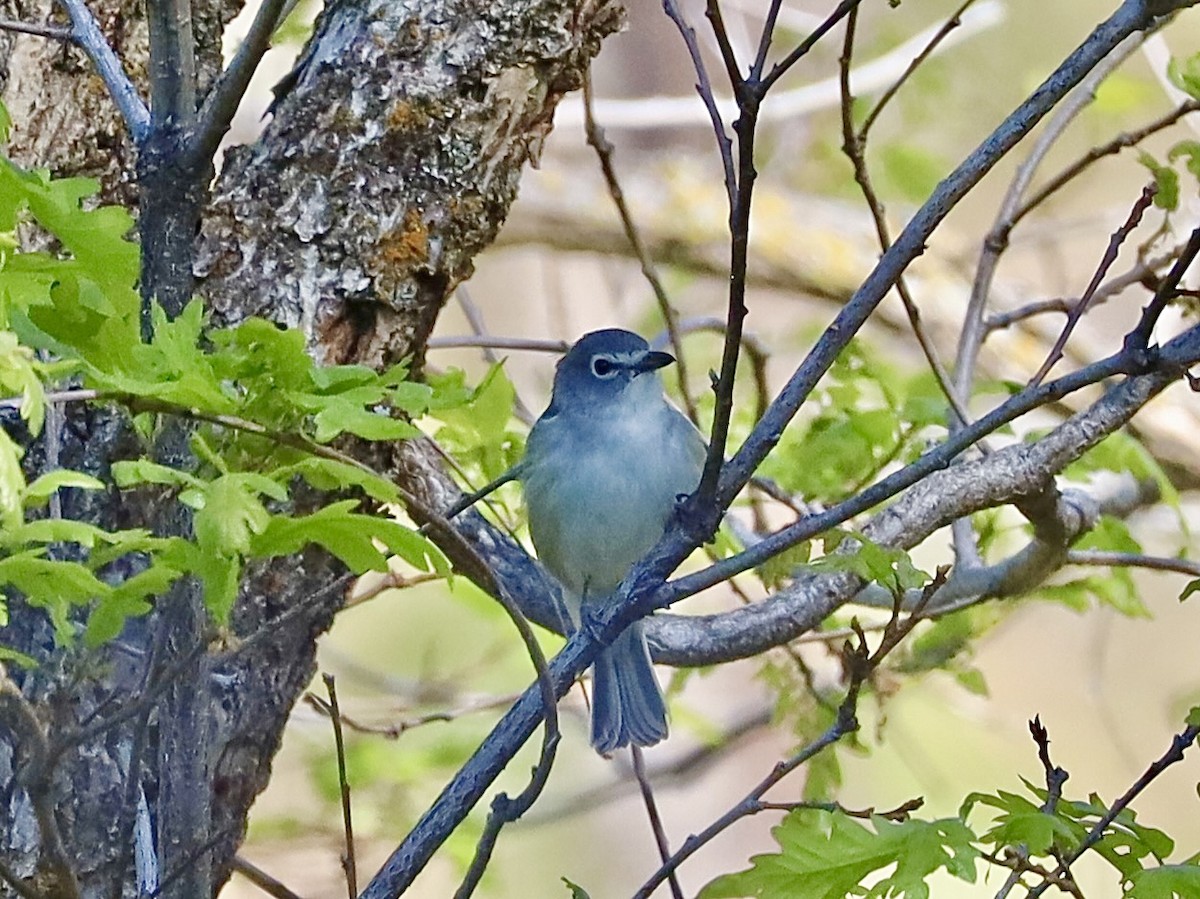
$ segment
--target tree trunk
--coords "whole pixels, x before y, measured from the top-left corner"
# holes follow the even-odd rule
[[[449,292],[470,274],[473,255],[493,240],[514,198],[523,165],[536,159],[559,97],[580,84],[585,67],[622,17],[612,2],[406,2],[358,0],[327,7],[259,142],[230,152],[204,217],[195,273],[218,325],[259,314],[304,329],[314,353],[323,360],[384,365],[410,355],[417,359]],[[0,703],[0,801],[6,806],[0,871],[47,895],[71,895],[76,878],[81,896],[106,898],[137,895],[135,872],[163,883],[187,871],[164,892],[190,898],[199,883],[218,888],[227,877],[254,797],[265,787],[289,710],[314,673],[315,642],[341,606],[347,581],[337,563],[316,550],[251,569],[244,580],[229,639],[214,648],[201,628],[168,630],[165,610],[133,622],[117,642],[95,652],[56,649],[44,613],[14,603],[4,642],[39,659],[39,668],[9,673],[32,722]],[[9,72],[5,95],[17,124],[12,153],[21,163],[47,165],[56,173],[99,176],[109,201],[133,202],[130,174],[137,163],[111,104],[78,50],[35,38],[7,38]],[[106,478],[112,461],[143,453],[117,413],[71,406],[50,439],[29,447],[28,468],[73,467]],[[133,496],[67,494],[62,514],[117,528],[163,521],[167,497],[148,490]],[[132,74],[146,71],[145,24],[137,5],[92,7]],[[194,6],[200,89],[211,82],[230,7],[212,2]],[[159,832],[160,852],[135,850],[132,836],[147,825]],[[45,21],[49,9],[5,11],[27,21]],[[182,784],[180,771],[207,772],[203,784]],[[180,597],[160,599],[161,611]],[[196,823],[196,806],[209,811]]]

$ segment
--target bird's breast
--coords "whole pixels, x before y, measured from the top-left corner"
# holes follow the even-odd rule
[[[603,596],[613,591],[638,559],[659,540],[679,495],[693,490],[700,475],[691,448],[683,446],[671,428],[662,427],[655,414],[614,416],[602,426],[588,427],[589,423],[560,420],[545,423],[554,427],[534,436],[524,479],[531,534],[540,559],[575,595]]]

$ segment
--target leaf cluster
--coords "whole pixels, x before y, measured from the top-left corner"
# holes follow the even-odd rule
[[[307,353],[302,333],[254,318],[226,330],[211,329],[197,300],[172,322],[153,307],[148,338],[142,337],[138,246],[126,238],[133,221],[122,208],[90,205],[99,185],[89,179],[55,179],[0,159],[0,390],[18,399],[0,434],[0,588],[49,613],[60,643],[71,642],[82,624],[85,642],[96,645],[117,635],[128,617],[143,614],[179,577],[194,576],[203,583],[205,604],[218,623],[228,620],[246,561],[294,554],[313,544],[325,548],[354,572],[386,569],[392,553],[421,570],[448,574],[448,564],[438,550],[416,531],[386,516],[361,512],[355,493],[385,505],[401,502],[396,485],[329,447],[336,439],[399,440],[420,434],[413,421],[435,408],[450,409],[471,397],[460,383],[438,388],[410,381],[404,363],[379,373],[360,365],[318,366]],[[63,380],[127,411],[146,454],[97,473],[53,469],[29,482],[22,464],[24,446],[44,430],[49,395]],[[46,513],[47,502],[59,490],[146,491],[182,505],[191,521],[191,539],[155,536],[144,528],[114,532]],[[169,421],[189,421],[187,459],[168,460],[153,447]],[[299,485],[341,497],[302,515],[295,510]],[[21,252],[22,233],[40,231],[48,250]]]

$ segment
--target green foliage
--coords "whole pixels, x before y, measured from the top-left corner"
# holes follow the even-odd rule
[[[980,837],[981,841],[994,847],[997,852],[1006,848],[1024,847],[1032,858],[1072,852],[1080,847],[1091,830],[1110,810],[1094,793],[1086,802],[1060,798],[1051,810],[1045,810],[1047,795],[1045,790],[1023,781],[1033,799],[1004,790],[992,795],[972,793],[964,801],[959,814],[964,821],[977,807],[986,807],[996,811],[991,828]],[[1092,849],[1118,871],[1123,881],[1133,878],[1149,864],[1158,865],[1173,851],[1174,842],[1163,832],[1137,823],[1135,811],[1126,807],[1106,828]],[[1051,869],[1055,863],[1051,857],[1048,862]]]
[[[875,815],[865,825],[840,812],[795,810],[771,831],[781,851],[753,857],[751,869],[717,878],[700,892],[701,899],[733,899],[746,896],[797,899],[841,899],[849,895],[922,899],[930,895],[926,879],[935,872],[943,869],[963,881],[974,882],[979,851],[973,844],[976,836],[958,819],[892,821]]]
[[[1139,151],[1138,160],[1153,176],[1158,190],[1154,205],[1169,212],[1179,208],[1180,192],[1180,173],[1175,166],[1182,159],[1184,163],[1184,169],[1191,175],[1195,185],[1200,186],[1200,142],[1187,139],[1177,142],[1167,150],[1166,162],[1160,162],[1144,149]],[[1195,100],[1200,100],[1200,53],[1184,59],[1172,59],[1168,67],[1168,77],[1174,85]]]
[[[1059,602],[1077,611],[1087,610],[1093,603],[1111,608],[1128,617],[1150,618],[1150,613],[1139,595],[1130,568],[1110,566],[1063,583],[1043,586],[1037,592],[1037,596]],[[1077,548],[1136,554],[1143,552],[1141,546],[1132,536],[1125,521],[1104,515],[1093,529],[1078,541]]]
[[[570,892],[571,899],[592,899],[584,888],[573,882],[566,877],[562,877],[561,880]]]
[[[841,354],[822,383],[805,405],[805,419],[792,424],[759,473],[808,500],[834,503],[874,480],[886,466],[916,453],[932,430],[942,431],[947,407],[931,376],[905,377],[885,363],[881,354],[873,353],[854,343]]]
[[[89,179],[53,179],[44,173],[24,171],[0,158],[0,329],[0,376],[4,396],[20,396],[19,413],[30,434],[37,437],[45,423],[46,383],[67,375],[138,414],[136,423],[144,438],[154,438],[162,414],[197,421],[190,438],[193,457],[186,470],[147,457],[114,463],[111,486],[91,475],[65,470],[50,471],[27,485],[20,463],[23,451],[9,433],[0,431],[0,587],[19,592],[49,615],[61,644],[75,640],[83,620],[84,641],[93,646],[117,635],[128,617],[147,613],[153,600],[186,574],[202,581],[206,606],[217,621],[227,622],[246,561],[296,553],[313,544],[325,547],[356,573],[387,568],[387,554],[395,554],[421,570],[449,573],[445,558],[423,536],[389,518],[358,512],[356,499],[341,499],[304,516],[290,511],[296,484],[338,494],[360,491],[378,502],[395,503],[401,498],[394,484],[348,460],[321,455],[323,445],[347,435],[366,440],[397,440],[420,434],[412,421],[436,407],[449,411],[471,394],[457,382],[440,390],[409,381],[403,363],[379,374],[363,366],[317,366],[306,352],[302,334],[255,318],[223,331],[211,329],[197,300],[171,322],[155,307],[150,340],[141,337],[137,245],[125,239],[133,220],[117,207],[82,208],[99,187]],[[193,539],[158,538],[144,531],[107,532],[83,522],[37,517],[57,490],[157,490],[190,509]],[[60,253],[18,253],[16,227],[39,227],[56,238]],[[506,382],[494,377],[477,393],[500,392]],[[36,349],[58,360],[43,363]]]
[[[1192,899],[1200,895],[1200,864],[1194,859],[1188,863],[1163,865],[1136,871],[1129,876],[1127,883],[1128,888],[1124,894],[1129,899]]]
[[[907,552],[898,548],[882,546],[871,541],[861,533],[839,529],[827,533],[825,537],[825,554],[807,566],[809,570],[818,572],[841,571],[849,572],[869,583],[876,583],[896,595],[910,589],[921,588],[931,580],[930,575],[916,567]]]

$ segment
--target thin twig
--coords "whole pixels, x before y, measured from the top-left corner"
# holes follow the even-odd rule
[[[275,878],[248,860],[244,856],[236,855],[232,863],[232,868],[265,893],[277,899],[303,899]]]
[[[327,672],[321,675],[329,698],[329,715],[333,728],[343,822],[345,850],[341,857],[341,864],[345,875],[349,899],[355,899],[358,893],[356,856],[352,822],[351,791],[347,776],[342,720],[337,697],[335,677]]]
[[[682,336],[679,329],[679,314],[673,305],[650,257],[629,209],[613,161],[613,146],[594,117],[592,85],[590,71],[584,75],[583,89],[586,139],[588,144],[595,150],[609,194],[617,210],[624,232],[632,250],[639,263],[642,273],[654,294],[667,331],[676,360],[676,372],[680,393],[686,412],[693,423],[699,423],[698,412],[690,393],[686,359],[683,350]]]
[[[987,332],[983,325],[993,281],[1002,255],[1007,248],[1021,201],[1041,163],[1071,123],[1092,100],[1100,83],[1126,59],[1144,40],[1143,32],[1136,32],[1112,48],[1080,81],[1048,118],[1047,124],[1014,174],[990,229],[983,242],[964,318],[955,365],[955,385],[960,396],[970,398],[977,357]]]
[[[1200,109],[1200,101],[1190,98],[1170,112],[1138,129],[1120,134],[1105,143],[1091,149],[1077,160],[1066,167],[1030,196],[1012,215],[1012,224],[1018,222],[1097,161],[1140,143],[1148,137],[1175,124],[1181,118]]]
[[[0,879],[13,889],[22,899],[45,899],[42,893],[32,888],[16,875],[3,860],[0,860]]]
[[[60,830],[56,813],[52,779],[55,762],[46,731],[29,701],[4,670],[0,667],[0,720],[12,735],[12,743],[17,754],[18,780],[28,796],[36,819],[42,857],[46,870],[54,879],[54,895],[69,899],[80,899],[80,886]]]
[[[865,142],[868,134],[879,116],[916,71],[928,60],[941,44],[953,31],[961,26],[964,14],[977,0],[966,0],[961,5],[931,37],[928,43],[913,59],[904,71],[882,95],[864,119],[858,131],[859,142]]]
[[[213,850],[223,841],[228,840],[233,841],[236,833],[236,827],[231,825],[185,854],[174,869],[164,878],[161,884],[148,895],[146,899],[157,899],[162,896],[173,883],[192,870],[198,861],[205,855]]]
[[[1200,562],[1187,559],[1151,556],[1134,553],[1127,553],[1092,550],[1072,550],[1067,551],[1066,562],[1073,565],[1112,567],[1133,567],[1181,573],[1193,577],[1200,577]]]
[[[859,728],[856,712],[860,690],[887,655],[909,634],[919,621],[925,606],[945,581],[948,569],[941,569],[923,592],[921,600],[911,615],[901,618],[899,597],[879,645],[872,653],[868,648],[866,638],[855,622],[856,643],[846,642],[843,651],[843,663],[850,679],[846,695],[838,708],[834,722],[822,735],[789,758],[776,764],[770,773],[737,804],[698,834],[692,835],[643,885],[634,895],[634,899],[647,899],[662,882],[684,861],[726,829],[743,818],[770,807],[762,805],[761,799],[767,791],[814,756]]]
[[[208,93],[197,115],[188,149],[194,159],[207,160],[212,157],[229,128],[237,109],[262,58],[269,46],[271,37],[279,23],[286,0],[263,0],[241,44],[230,62]]]
[[[136,87],[128,77],[120,60],[107,41],[94,17],[83,0],[58,0],[72,22],[71,33],[75,42],[88,55],[109,92],[128,129],[135,144],[141,147],[150,133],[150,113]]]
[[[490,337],[482,313],[471,297],[466,285],[460,284],[455,288],[454,296],[476,337],[486,342]],[[529,427],[537,419],[518,393],[514,392],[514,415]],[[480,348],[489,365],[500,365],[502,361],[496,352],[496,347],[481,343]]]
[[[492,710],[509,705],[518,698],[520,694],[503,694],[457,708],[429,713],[404,719],[392,724],[384,725],[372,725],[346,715],[341,714],[341,722],[344,727],[359,733],[375,735],[395,740],[408,731],[433,723],[447,723],[469,715]],[[316,711],[330,717],[333,711],[326,700],[312,693],[307,693],[304,698]]]
[[[1136,327],[1125,339],[1125,349],[1144,354],[1149,349],[1149,342],[1156,324],[1167,304],[1176,297],[1179,284],[1200,251],[1200,228],[1196,228],[1192,233],[1179,256],[1166,277],[1159,286],[1149,304],[1145,307]]]
[[[71,29],[47,24],[31,23],[6,19],[0,19],[0,30],[37,36],[49,39],[73,43],[77,43],[75,36]]]
[[[1145,212],[1153,202],[1158,187],[1152,183],[1144,187],[1126,220],[1111,236],[1105,252],[1086,289],[1069,311],[1063,328],[1044,362],[1029,382],[1029,386],[1037,386],[1062,357],[1065,346],[1076,326],[1088,309],[1093,296],[1116,259],[1121,247],[1140,222]]]
[[[491,335],[477,335],[473,336],[435,336],[430,338],[427,344],[428,349],[478,348],[511,349],[562,354],[570,349],[571,344],[567,341],[543,339],[503,337]]]
[[[1066,874],[1069,866],[1103,839],[1106,829],[1133,801],[1141,792],[1171,766],[1183,760],[1184,752],[1200,739],[1200,725],[1191,725],[1175,735],[1169,749],[1145,771],[1096,823],[1081,842],[1054,871],[1052,876],[1056,878]],[[1029,893],[1030,899],[1036,899],[1053,883],[1049,878]]]
[[[663,9],[679,31],[690,56],[697,78],[696,88],[707,110],[717,142],[719,154],[723,166],[725,187],[730,206],[734,205],[737,188],[732,142],[725,128],[694,30],[687,20],[676,0],[663,0]]]
[[[858,11],[857,6],[848,14],[842,53],[839,58],[843,151],[852,164],[855,179],[872,216],[881,250],[886,252],[891,245],[891,237],[883,204],[874,189],[866,161],[867,122],[856,133],[853,121],[854,97],[851,88],[850,78]],[[902,273],[896,280],[895,289],[902,303],[911,328],[929,367],[947,401],[961,422],[968,422],[970,418],[957,390],[921,320],[920,312],[908,288],[907,280]],[[937,44],[932,42],[920,59],[926,58]],[[950,31],[948,26],[936,39],[940,41]],[[962,14],[960,9],[952,21]],[[966,0],[968,5],[975,0]]]
[[[669,843],[645,768],[643,750],[636,744],[631,747],[632,764],[662,863],[666,864],[670,861],[671,855]],[[668,873],[668,883],[674,899],[683,899],[683,894],[674,869]]]
[[[782,60],[774,65],[768,74],[762,80],[763,89],[769,89],[794,65],[802,58],[839,22],[858,6],[861,0],[842,0],[833,12],[806,38]]]

